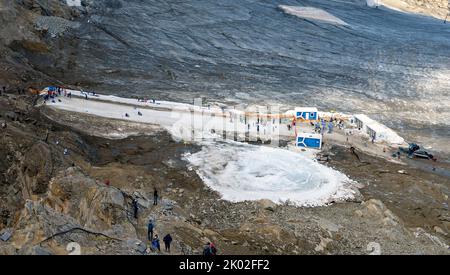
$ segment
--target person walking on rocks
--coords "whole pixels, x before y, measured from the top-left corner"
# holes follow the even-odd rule
[[[150,219],[148,225],[148,240],[151,241],[153,240],[153,236],[154,224],[152,219]]]
[[[167,234],[163,239],[163,241],[165,245],[165,251],[170,253],[170,245],[172,241],[172,238],[170,234]]]
[[[211,252],[210,243],[208,242],[205,246],[203,251],[203,255],[205,256],[209,256],[212,255]]]
[[[210,245],[210,251],[212,256],[213,254],[213,256],[217,254],[217,250],[214,244],[214,243],[211,242]]]
[[[215,246],[212,242],[208,242],[205,246],[203,251],[203,255],[206,256],[213,256],[217,254],[217,250]]]
[[[154,188],[154,201],[153,205],[157,205],[158,197],[158,192],[156,188]]]
[[[159,238],[157,234],[155,234],[155,236],[152,241],[152,246],[153,250],[154,250],[158,249],[156,250],[160,251],[160,243]]]
[[[133,214],[135,219],[138,219],[138,203],[136,199],[137,198],[133,198],[132,203],[133,210]]]

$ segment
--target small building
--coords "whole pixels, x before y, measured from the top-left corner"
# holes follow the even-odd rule
[[[384,125],[374,120],[363,114],[353,115],[353,120],[357,127],[362,133],[366,134],[369,138],[375,142],[384,141],[393,144],[404,144],[404,139],[391,129]]]
[[[296,139],[296,145],[299,147],[310,148],[317,149],[321,149],[322,143],[322,136],[321,134],[309,133],[298,133]]]
[[[318,109],[314,107],[298,107],[296,108],[295,109],[295,118],[298,119],[305,121],[314,121],[318,120]]]

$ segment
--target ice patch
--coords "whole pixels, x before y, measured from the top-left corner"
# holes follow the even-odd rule
[[[279,8],[286,13],[292,15],[305,19],[310,19],[317,20],[333,24],[343,25],[347,26],[348,24],[342,20],[331,14],[321,9],[312,7],[301,7],[295,6],[279,5]]]
[[[366,0],[366,3],[368,7],[373,7],[371,8],[375,7],[378,7],[379,5],[379,1],[377,0]]]
[[[223,199],[235,202],[250,200],[269,199],[276,203],[288,202],[300,206],[318,206],[323,205],[333,200],[338,201],[354,198],[356,193],[353,183],[346,175],[323,165],[298,153],[278,148],[251,145],[233,142],[225,142],[223,143],[208,143],[197,153],[185,155],[185,159],[189,161],[199,175],[209,187],[221,194]]]
[[[81,6],[81,0],[66,0],[67,5],[70,6]]]

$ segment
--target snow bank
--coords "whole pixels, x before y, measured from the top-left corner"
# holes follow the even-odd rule
[[[278,148],[251,145],[233,142],[205,144],[200,152],[185,155],[185,159],[189,161],[199,175],[209,187],[221,194],[223,199],[235,202],[249,200],[269,199],[277,203],[289,202],[299,206],[319,206],[331,201],[339,201],[354,198],[356,191],[352,187],[352,181],[345,175],[298,153]]]
[[[293,15],[300,18],[317,20],[333,24],[343,25],[347,26],[348,24],[342,20],[324,10],[318,8],[310,7],[286,6],[288,5],[279,5],[279,8],[288,14]]]

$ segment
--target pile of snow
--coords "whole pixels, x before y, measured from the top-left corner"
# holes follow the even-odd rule
[[[341,201],[354,198],[356,192],[353,187],[353,182],[345,175],[331,168],[325,166],[301,154],[283,149],[232,142],[223,143],[207,143],[198,153],[185,155],[185,159],[191,164],[199,175],[209,187],[221,194],[223,199],[235,202],[250,200],[268,199],[278,203],[288,202],[300,206],[320,206],[332,201]]]
[[[322,21],[328,23],[334,24],[343,25],[347,26],[348,24],[342,20],[324,10],[318,8],[310,7],[286,6],[288,5],[279,5],[279,8],[285,12],[285,13],[299,17],[299,18],[317,20]]]

